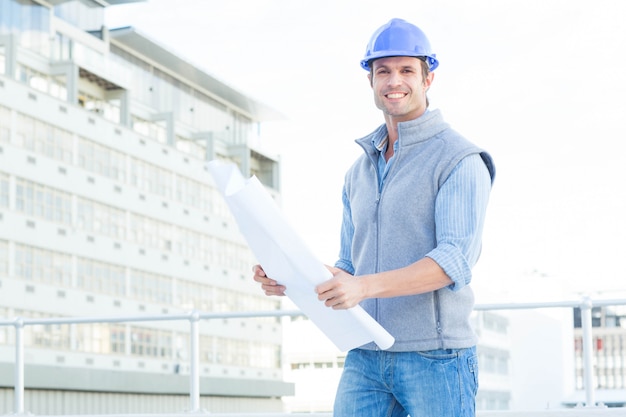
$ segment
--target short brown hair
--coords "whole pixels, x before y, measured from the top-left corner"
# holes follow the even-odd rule
[[[423,80],[427,78],[430,71],[428,63],[426,61],[426,57],[424,57],[418,56],[420,57],[415,57],[420,60],[420,64],[422,69],[422,74]],[[372,65],[375,60],[371,60],[369,61],[368,62],[368,66],[370,70],[370,75],[373,76],[373,65]]]

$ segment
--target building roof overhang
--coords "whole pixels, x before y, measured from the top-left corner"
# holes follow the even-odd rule
[[[233,108],[256,121],[281,120],[285,117],[274,109],[247,96],[200,69],[188,61],[171,52],[168,48],[160,45],[153,40],[139,32],[136,28],[130,27],[109,29],[110,41],[116,43],[124,49],[129,49],[138,55],[142,56],[164,68],[172,75],[184,82],[202,90],[206,94],[229,107]]]

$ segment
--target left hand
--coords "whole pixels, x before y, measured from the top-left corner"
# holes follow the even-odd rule
[[[319,285],[315,289],[319,300],[324,301],[325,305],[334,309],[348,309],[357,305],[365,298],[364,285],[363,281],[356,277],[338,268],[327,266],[334,277]]]

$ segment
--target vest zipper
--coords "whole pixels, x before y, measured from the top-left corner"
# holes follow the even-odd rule
[[[440,316],[440,308],[439,291],[435,291],[433,294],[433,301],[434,307],[433,305],[434,310],[436,330],[439,338],[440,349],[444,349],[443,330],[441,325]]]
[[[372,161],[374,167],[376,182],[376,189],[377,189],[375,201],[375,218],[373,219],[376,225],[376,257],[375,272],[380,272],[380,256],[379,258],[380,250],[380,212],[379,214],[380,206],[380,202],[382,195],[382,188],[385,183],[381,183],[380,174],[377,168],[377,162]],[[380,323],[379,311],[380,309],[380,302],[377,297],[375,300],[375,312],[374,317],[377,322]],[[375,344],[374,345],[375,350],[380,350],[379,346]]]

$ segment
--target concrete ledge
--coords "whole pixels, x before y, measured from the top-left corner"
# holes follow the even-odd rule
[[[59,366],[25,365],[25,389],[41,389],[100,392],[151,394],[176,394],[188,395],[190,391],[190,384],[189,375],[173,375],[131,371],[105,370],[63,367]],[[294,384],[283,381],[227,378],[214,378],[200,377],[200,395],[212,396],[257,397],[267,398],[294,395],[295,389]],[[11,388],[14,384],[14,375],[13,364],[0,363],[0,386]]]

